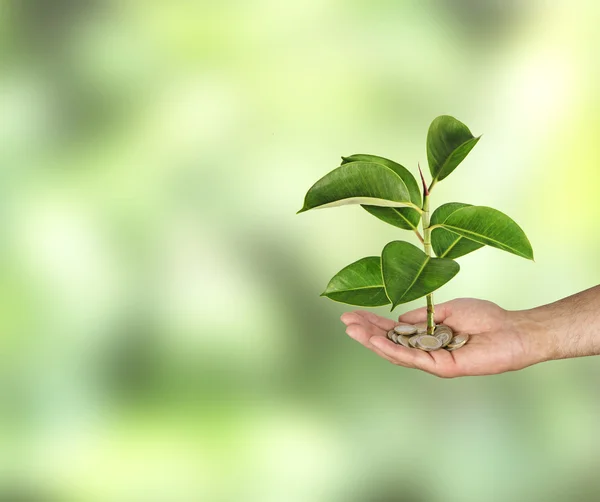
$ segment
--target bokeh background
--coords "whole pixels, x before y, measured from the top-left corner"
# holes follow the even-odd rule
[[[512,216],[526,231],[535,249],[535,264],[487,247],[460,260],[462,273],[434,296],[438,302],[464,296],[488,299],[510,309],[532,308],[600,283],[600,58],[600,7],[596,1],[366,0],[242,1],[142,0],[4,0],[0,1],[0,501],[4,502],[74,501],[440,502],[597,500],[599,495],[600,362],[595,358],[553,362],[500,376],[447,380],[389,365],[346,336],[338,316],[351,308],[319,297],[330,277],[349,262],[378,253],[389,240],[414,236],[389,226],[355,206],[295,215],[311,183],[338,165],[340,155],[372,153],[394,158],[416,174],[417,163],[426,164],[425,137],[429,122],[439,114],[453,114],[484,138],[454,174],[435,188],[433,206],[452,200],[492,206]],[[373,309],[392,318],[423,303],[419,300],[396,310]]]

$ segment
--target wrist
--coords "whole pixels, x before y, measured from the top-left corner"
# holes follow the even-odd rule
[[[507,315],[508,331],[515,333],[521,342],[525,353],[530,364],[534,364],[563,357],[560,353],[556,335],[551,326],[534,308],[530,310],[512,311],[507,311]]]

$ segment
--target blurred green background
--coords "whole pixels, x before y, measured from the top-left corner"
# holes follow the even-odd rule
[[[453,114],[484,138],[454,174],[436,187],[432,205],[455,201],[493,206],[513,217],[526,231],[535,249],[535,264],[487,247],[460,260],[463,272],[434,296],[437,302],[465,296],[488,299],[510,309],[532,308],[600,283],[600,168],[600,6],[594,1],[363,0],[247,1],[137,0],[1,0],[0,7],[0,498],[2,502],[64,501],[441,502],[597,500],[600,496],[598,358],[549,363],[494,377],[446,380],[389,365],[347,337],[338,316],[351,308],[319,297],[330,277],[349,262],[379,253],[387,241],[415,236],[382,223],[356,206],[295,215],[312,183],[339,164],[339,155],[371,153],[393,158],[416,174],[417,162],[426,165],[425,138],[429,122],[439,114]],[[396,310],[373,309],[392,318],[423,303],[419,300]]]

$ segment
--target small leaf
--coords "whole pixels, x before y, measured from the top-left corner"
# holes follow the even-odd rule
[[[321,295],[342,303],[361,306],[372,307],[386,305],[391,302],[386,296],[381,273],[381,261],[379,256],[363,258],[349,265],[336,274],[330,281],[326,289]]]
[[[409,243],[401,241],[392,241],[385,246],[382,253],[382,272],[386,293],[392,304],[392,310],[398,305],[420,298],[434,291],[446,283],[456,275],[460,268],[457,262],[446,258],[431,258],[415,246]]]
[[[410,207],[394,208],[384,207],[369,205],[361,205],[364,209],[381,220],[387,223],[402,229],[412,230],[416,229],[420,221],[421,216],[420,212]],[[402,179],[408,190],[411,202],[418,207],[422,205],[421,196],[417,182],[411,173],[401,165],[391,160],[379,156],[364,154],[355,154],[348,157],[342,157],[342,165],[350,162],[361,161],[367,161],[382,164],[394,170]]]
[[[453,117],[447,115],[443,115],[436,118],[431,124],[428,132],[427,141],[427,153],[430,171],[434,181],[438,181],[442,180],[450,174],[464,159],[480,139],[480,137],[474,137],[467,126]]]
[[[431,233],[431,242],[434,251],[437,257],[455,259],[483,247],[483,244],[472,240],[443,228],[434,228]],[[437,208],[433,213],[431,217],[430,224],[435,225],[444,223],[448,216],[457,210],[466,207],[472,207],[468,204],[458,203],[448,203]]]
[[[392,169],[379,163],[367,162],[350,162],[339,167],[327,174],[313,185],[306,194],[303,207],[297,212],[300,213],[315,208],[333,207],[348,204],[365,204],[390,207],[402,207],[412,204],[406,185],[398,174]]]
[[[495,209],[483,206],[468,206],[456,210],[447,217],[441,225],[441,228],[448,230],[476,242],[503,250],[525,258],[533,260],[533,251],[531,245],[524,232],[510,217]],[[437,230],[433,228],[432,233]]]

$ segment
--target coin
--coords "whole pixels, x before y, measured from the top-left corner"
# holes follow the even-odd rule
[[[437,332],[437,330],[434,334],[434,336],[438,339],[439,339],[442,344],[442,348],[443,347],[447,346],[450,342],[452,340],[453,336],[452,334],[447,332],[448,331],[443,331],[440,333]]]
[[[399,343],[398,340],[398,334],[394,332],[393,332],[391,337],[393,342],[397,344]]]
[[[410,338],[410,336],[402,335],[398,335],[398,343],[404,346],[405,347],[409,348],[411,347],[409,342]]]
[[[427,331],[427,322],[423,321],[425,322],[421,322],[414,325],[417,330],[417,334],[425,334]]]
[[[434,332],[434,335],[436,335],[440,334],[444,332],[448,333],[451,335],[453,335],[453,331],[449,326],[442,324],[438,325],[437,325]]]
[[[467,333],[458,333],[451,341],[447,346],[446,349],[450,351],[460,348],[466,344],[470,337]]]
[[[396,326],[395,326],[394,330],[397,334],[402,335],[411,335],[415,333],[416,333],[417,329],[415,326],[408,324],[401,324]]]
[[[442,347],[442,343],[439,339],[434,336],[430,335],[423,335],[418,338],[417,343],[417,348],[428,351],[432,351],[440,349]]]
[[[414,335],[409,338],[409,345],[414,348],[417,348],[417,344],[418,338],[422,335]]]
[[[386,336],[387,336],[388,339],[392,340],[392,335],[394,334],[394,330],[393,329],[388,331]]]

